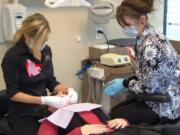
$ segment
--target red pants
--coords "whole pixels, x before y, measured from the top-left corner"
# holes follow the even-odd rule
[[[46,120],[43,122],[42,123],[39,130],[38,135],[58,135],[58,127],[54,125],[47,120]],[[88,112],[83,112],[79,113],[80,117],[84,119],[87,123],[92,124],[104,124],[98,117],[97,115],[90,111]],[[79,128],[76,128],[69,132],[67,135],[82,135],[81,131],[81,127],[77,127]]]

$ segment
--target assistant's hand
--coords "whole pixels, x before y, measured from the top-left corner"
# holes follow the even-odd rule
[[[107,122],[108,127],[111,128],[115,129],[124,128],[128,126],[129,125],[128,121],[127,121],[124,119],[118,118],[120,119],[117,119],[111,120]]]
[[[123,85],[124,78],[118,78],[120,79],[115,79],[112,81],[108,83],[108,84],[104,89],[104,93],[109,96],[112,96],[123,90],[125,87]]]
[[[101,134],[109,131],[109,129],[105,126],[107,125],[94,124],[90,124],[92,125],[85,125],[81,127],[81,129],[82,135],[99,134]]]

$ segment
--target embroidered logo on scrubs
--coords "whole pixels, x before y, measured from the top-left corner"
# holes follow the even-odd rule
[[[42,65],[40,64],[36,64],[32,61],[28,59],[26,62],[26,70],[28,74],[29,77],[32,77],[37,75],[41,72],[42,68]]]
[[[46,55],[44,60],[46,61],[51,60],[51,59],[50,55]]]

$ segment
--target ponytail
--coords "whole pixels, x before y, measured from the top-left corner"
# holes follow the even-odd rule
[[[15,36],[14,34],[12,45],[15,46],[23,36],[22,29],[20,27],[20,29],[16,31]]]
[[[121,22],[126,25],[127,25],[127,24],[124,19],[124,16],[127,16],[132,17],[136,19],[140,18],[141,15],[146,15],[147,17],[147,14],[151,13],[154,9],[154,0],[124,0],[121,4],[117,9],[116,13],[116,17],[119,24],[121,25]]]
[[[137,0],[137,3],[139,1],[139,5],[137,4],[136,3],[137,7],[136,5],[136,11],[140,13],[145,14],[151,13],[154,9],[154,0],[142,0]]]

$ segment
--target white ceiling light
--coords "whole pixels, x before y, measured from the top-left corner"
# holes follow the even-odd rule
[[[66,7],[78,7],[82,6],[91,7],[91,4],[85,0],[46,0],[45,3],[46,6],[50,8]]]

